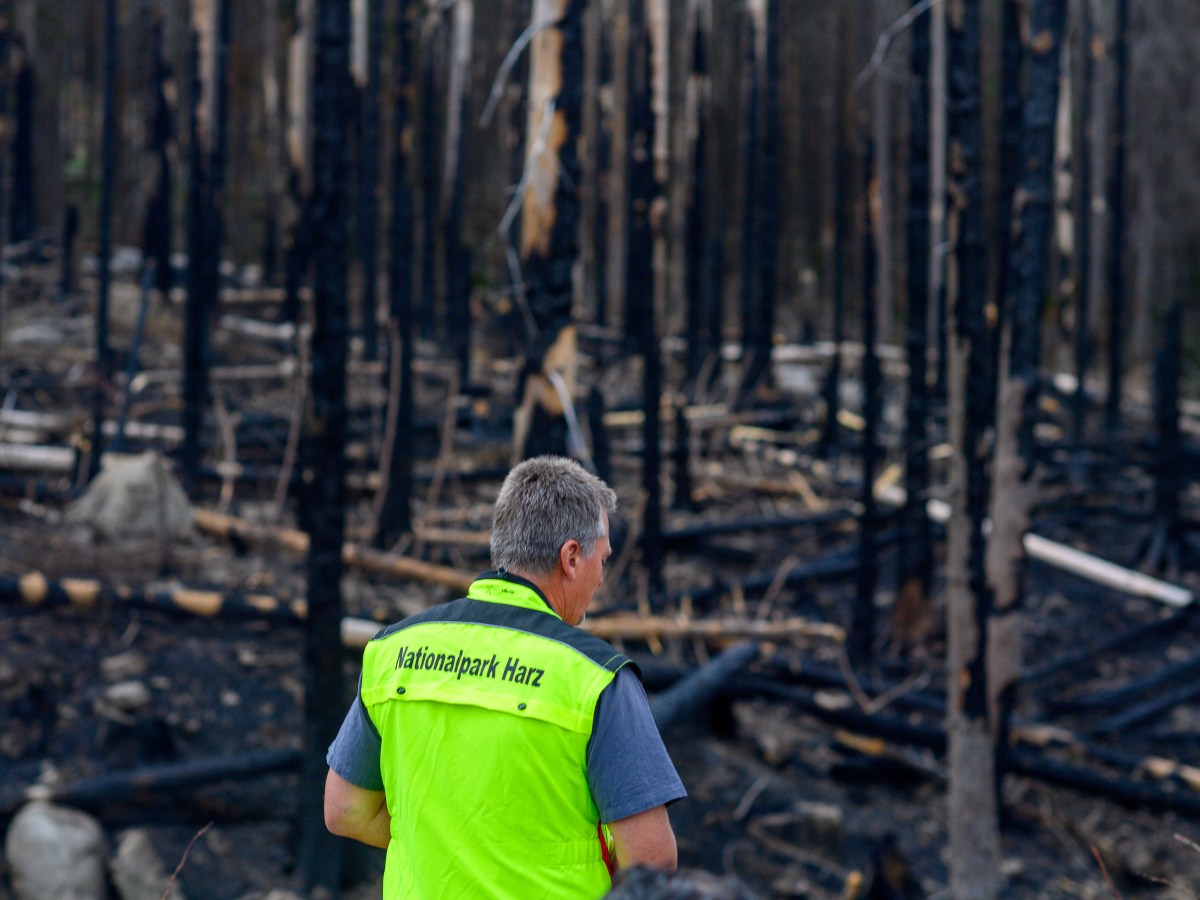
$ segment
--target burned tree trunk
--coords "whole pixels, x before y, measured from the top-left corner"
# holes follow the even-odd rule
[[[223,224],[221,211],[224,185],[227,113],[227,62],[230,20],[228,0],[199,0],[193,7],[194,64],[191,151],[192,168],[189,201],[189,258],[184,365],[184,426],[183,471],[186,484],[196,483],[202,451],[204,410],[208,400],[209,318],[216,313],[219,299],[219,274]]]
[[[144,254],[147,261],[154,266],[156,287],[165,300],[171,286],[172,162],[174,138],[174,113],[171,98],[174,94],[173,74],[164,52],[164,17],[160,9],[156,14],[153,30],[154,59],[153,70],[154,88],[149,126],[149,150],[154,160],[154,180],[146,210],[143,233]]]
[[[779,38],[776,25],[778,18],[778,0],[756,0],[748,6],[743,98],[744,108],[742,163],[743,167],[742,230],[742,328],[743,369],[742,398],[747,398],[760,387],[770,388],[771,339],[773,330],[778,254],[779,193],[778,188],[778,110]]]
[[[308,196],[311,189],[311,61],[314,8],[314,0],[298,0],[294,6],[292,29],[288,44],[288,85],[286,140],[289,193],[291,210],[284,245],[285,252],[284,295],[280,316],[286,322],[298,323],[301,318],[301,289],[307,278],[312,235],[309,223]]]
[[[1091,355],[1089,324],[1091,279],[1090,275],[1091,255],[1092,153],[1089,139],[1093,73],[1092,34],[1090,0],[1078,3],[1079,12],[1077,48],[1079,80],[1077,123],[1073,139],[1074,176],[1077,182],[1076,214],[1074,233],[1075,248],[1074,275],[1075,313],[1074,358],[1076,389],[1072,402],[1072,436],[1077,447],[1082,448],[1086,429],[1087,406],[1086,377]]]
[[[306,421],[304,517],[311,539],[307,560],[308,617],[305,629],[306,698],[305,741],[301,805],[303,822],[300,845],[309,885],[337,890],[341,864],[340,843],[324,829],[323,812],[324,752],[336,734],[345,702],[340,641],[342,553],[346,511],[345,467],[347,318],[347,251],[349,242],[346,203],[348,172],[349,39],[350,23],[348,4],[334,0],[318,0],[313,83],[313,159],[312,225],[322,239],[314,244],[314,292],[310,405]]]
[[[989,374],[993,371],[988,356],[992,341],[985,314],[987,288],[982,205],[982,139],[980,73],[980,0],[958,0],[948,8],[949,125],[953,166],[950,174],[954,211],[956,290],[950,318],[948,373],[950,442],[953,448],[949,478],[953,498],[947,557],[948,648],[947,655],[949,771],[948,812],[952,891],[957,898],[994,898],[1000,894],[1000,856],[993,741],[989,719],[984,648],[990,603],[984,572],[983,522],[987,511],[987,456],[985,433],[991,422]]]
[[[9,241],[16,243],[32,238],[36,224],[35,189],[36,185],[34,147],[35,121],[35,75],[33,65],[22,38],[16,40],[18,65],[14,82],[14,98],[12,152],[13,162],[10,215]]]
[[[1129,0],[1117,0],[1114,41],[1115,53],[1114,119],[1112,137],[1112,153],[1108,192],[1110,215],[1110,237],[1108,251],[1109,329],[1108,346],[1108,378],[1105,414],[1105,425],[1110,441],[1116,438],[1121,425],[1121,409],[1124,321],[1124,304],[1125,282],[1123,259],[1125,244],[1125,211],[1124,190],[1128,111],[1129,29]]]
[[[414,413],[413,368],[413,297],[414,208],[411,182],[413,137],[410,118],[413,98],[412,35],[417,5],[411,0],[397,0],[392,80],[395,85],[391,185],[392,192],[388,291],[389,295],[389,396],[395,407],[394,421],[389,423],[390,448],[388,452],[387,485],[377,519],[374,546],[383,549],[412,528],[413,422]]]
[[[819,449],[821,457],[828,457],[838,447],[840,427],[838,417],[842,373],[841,360],[841,345],[844,339],[845,296],[847,292],[847,270],[851,267],[852,255],[850,248],[850,211],[853,205],[853,168],[854,148],[857,137],[855,103],[849,72],[854,64],[854,48],[857,38],[855,13],[848,7],[843,7],[838,19],[840,66],[842,72],[835,100],[835,146],[833,150],[834,242],[832,257],[830,287],[831,294],[833,357],[823,385],[825,416]]]
[[[1154,468],[1155,484],[1154,498],[1155,524],[1146,547],[1142,562],[1153,571],[1178,573],[1189,565],[1180,498],[1186,491],[1186,481],[1183,476],[1181,455],[1182,451],[1179,418],[1180,383],[1183,354],[1183,312],[1181,304],[1176,300],[1165,317],[1163,345],[1155,356],[1155,417],[1158,435]]]
[[[442,225],[445,298],[445,333],[458,367],[460,385],[466,386],[469,380],[471,328],[470,292],[471,287],[470,254],[463,240],[463,206],[464,202],[463,163],[466,152],[465,143],[468,91],[471,67],[471,43],[473,32],[474,0],[457,0],[453,12],[450,63],[451,67],[444,166],[439,220]]]
[[[585,0],[535,0],[532,21],[553,20],[556,24],[539,32],[533,41],[530,71],[529,118],[526,151],[526,190],[523,198],[520,255],[534,331],[527,339],[522,376],[522,397],[514,425],[514,457],[520,459],[544,453],[568,454],[566,407],[575,393],[577,336],[572,317],[572,270],[578,251],[579,203],[577,141],[580,127],[582,74],[582,29]]]
[[[652,596],[661,596],[663,589],[662,502],[660,484],[660,399],[662,391],[661,357],[657,337],[651,216],[657,193],[653,155],[655,123],[651,106],[650,37],[645,25],[646,12],[644,0],[631,0],[630,9],[628,128],[630,153],[627,267],[626,272],[627,328],[633,328],[639,353],[643,356],[642,489],[644,506],[641,539],[642,561],[648,576]]]
[[[96,343],[96,369],[93,399],[93,421],[91,454],[89,460],[89,479],[99,473],[103,442],[102,424],[105,414],[105,395],[111,376],[112,359],[109,344],[109,306],[112,202],[117,161],[116,81],[117,77],[117,10],[115,0],[106,0],[104,7],[104,83],[102,137],[102,171],[98,244],[97,298],[95,339]]]
[[[687,130],[691,142],[691,183],[686,224],[686,273],[687,331],[685,368],[687,384],[695,391],[703,387],[698,382],[704,363],[719,351],[720,333],[713,331],[710,310],[719,300],[719,290],[716,283],[715,247],[710,235],[709,110],[710,95],[708,49],[710,23],[706,20],[711,11],[695,0],[690,3],[691,70],[688,79],[684,112],[689,122]]]
[[[1048,287],[1048,258],[1052,242],[1054,205],[1053,190],[1054,138],[1066,0],[1036,0],[1030,25],[1028,77],[1020,138],[1020,178],[1015,209],[1018,225],[1008,264],[1009,276],[996,417],[996,446],[991,503],[991,534],[988,541],[986,566],[992,601],[986,635],[988,701],[1000,769],[1008,742],[1009,722],[1021,669],[1022,617],[1023,539],[1028,529],[1035,490],[1034,426],[1036,417],[1041,342],[1039,323],[1042,302]]]
[[[909,114],[909,189],[907,217],[908,262],[908,308],[906,338],[907,378],[905,460],[906,499],[902,516],[899,589],[892,619],[891,635],[894,646],[902,653],[924,642],[933,621],[929,593],[932,574],[932,539],[930,521],[925,508],[929,488],[927,351],[930,296],[930,86],[930,23],[928,14],[921,14],[913,21],[910,57]]]
[[[874,601],[877,582],[877,534],[878,520],[874,489],[875,473],[881,456],[877,438],[882,402],[882,376],[879,358],[876,350],[878,273],[877,223],[880,210],[879,177],[875,164],[873,145],[868,141],[864,161],[868,198],[862,222],[863,250],[862,374],[863,390],[862,481],[860,499],[862,510],[859,520],[859,564],[848,648],[852,660],[861,667],[872,662],[875,640],[875,618]]]
[[[356,10],[356,15],[366,15],[362,65],[355,68],[357,170],[356,175],[355,234],[361,286],[360,293],[360,323],[364,360],[378,359],[378,226],[379,222],[380,96],[381,55],[383,50],[383,2],[367,3],[365,11]]]

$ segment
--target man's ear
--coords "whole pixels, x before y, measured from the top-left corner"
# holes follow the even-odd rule
[[[578,564],[581,554],[581,546],[577,540],[571,538],[560,547],[559,560],[564,576],[570,580],[574,580],[578,572]]]

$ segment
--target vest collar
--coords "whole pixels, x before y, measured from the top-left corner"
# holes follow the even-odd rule
[[[468,599],[486,602],[506,604],[549,614],[561,620],[561,616],[551,607],[545,596],[537,586],[526,579],[503,570],[482,573],[470,586],[467,593]]]

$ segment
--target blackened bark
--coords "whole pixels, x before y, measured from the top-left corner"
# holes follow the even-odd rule
[[[823,387],[825,415],[818,452],[825,459],[837,448],[840,428],[837,417],[840,404],[841,372],[841,345],[844,339],[845,296],[847,289],[847,271],[851,259],[850,242],[850,217],[853,204],[853,164],[856,136],[853,92],[847,72],[854,63],[853,50],[857,36],[854,13],[850,7],[843,7],[839,19],[840,66],[843,72],[835,103],[835,147],[833,153],[832,179],[834,183],[834,242],[830,280],[833,354]]]
[[[579,251],[578,236],[581,208],[579,198],[580,167],[576,142],[580,132],[582,105],[582,37],[585,0],[564,0],[558,8],[560,16],[555,26],[561,37],[556,62],[548,63],[559,68],[558,92],[552,99],[556,127],[550,132],[544,154],[554,154],[557,162],[552,200],[548,209],[536,206],[536,199],[526,198],[523,223],[522,252],[527,298],[536,330],[526,349],[523,376],[527,402],[535,384],[547,388],[550,369],[560,369],[569,390],[573,376],[573,268]],[[559,403],[532,402],[532,414],[522,452],[525,458],[547,453],[568,454],[566,418]],[[533,71],[530,76],[539,82],[544,73]],[[547,110],[536,110],[537,115],[545,115]]]
[[[380,511],[374,543],[377,548],[386,548],[412,527],[413,437],[414,400],[413,381],[413,302],[414,206],[411,182],[412,160],[412,125],[410,120],[413,96],[412,35],[417,5],[410,0],[397,0],[393,63],[394,111],[391,187],[392,200],[388,290],[391,381],[398,387],[396,426],[392,438],[387,490]]]
[[[1184,327],[1182,305],[1176,300],[1165,317],[1163,342],[1155,358],[1155,415],[1158,437],[1154,466],[1155,484],[1155,525],[1150,537],[1143,562],[1154,570],[1177,575],[1190,564],[1179,498],[1187,491],[1183,472],[1179,401],[1183,354],[1182,336]]]
[[[102,135],[102,168],[98,252],[96,325],[96,382],[93,395],[93,420],[91,454],[89,458],[89,479],[99,472],[103,443],[102,425],[105,415],[105,397],[111,374],[111,354],[108,331],[111,249],[112,198],[116,176],[117,154],[116,90],[118,45],[116,0],[104,0],[104,83]]]
[[[421,96],[420,160],[422,213],[420,220],[421,236],[421,252],[419,310],[420,335],[428,339],[435,338],[437,331],[437,305],[435,270],[435,227],[437,219],[438,169],[435,161],[439,159],[439,137],[436,122],[437,71],[438,45],[437,34],[422,41]]]
[[[874,490],[875,476],[880,457],[877,437],[881,412],[882,373],[875,345],[877,335],[878,249],[876,245],[876,225],[879,212],[879,187],[872,143],[868,141],[864,158],[865,183],[868,187],[868,200],[862,222],[863,265],[862,360],[863,393],[862,478],[860,497],[862,511],[859,517],[859,565],[856,581],[856,592],[847,647],[852,661],[861,667],[872,662],[876,634],[874,600],[877,581],[877,529],[879,525]]]
[[[692,498],[692,480],[690,472],[690,428],[686,412],[686,403],[680,397],[675,404],[675,425],[673,455],[674,481],[674,508],[693,511],[697,507]]]
[[[182,463],[185,485],[196,483],[203,447],[202,428],[208,393],[209,318],[216,313],[219,301],[219,273],[223,226],[221,212],[225,179],[227,132],[227,67],[230,21],[228,0],[217,0],[213,8],[211,47],[213,57],[211,82],[207,87],[211,96],[205,97],[201,74],[202,64],[198,56],[198,38],[193,34],[193,86],[191,120],[191,164],[189,200],[189,261],[186,318],[183,422],[185,434]],[[208,101],[207,115],[201,114],[201,105]]]
[[[378,359],[378,264],[380,129],[380,77],[383,46],[383,1],[377,0],[368,4],[366,79],[363,85],[357,89],[357,125],[356,232],[357,253],[361,274],[361,293],[360,316],[364,360]]]
[[[75,290],[75,259],[76,247],[75,243],[79,233],[79,217],[78,208],[73,204],[68,204],[64,212],[60,251],[61,255],[59,284],[58,288],[60,298],[68,297]],[[0,180],[2,180],[2,168],[0,168]]]
[[[187,226],[188,261],[184,335],[184,365],[182,422],[184,433],[181,460],[183,482],[190,491],[198,484],[204,411],[208,397],[209,311],[211,300],[203,259],[208,255],[205,197],[207,193],[208,167],[199,126],[203,96],[198,34],[191,33],[191,89],[189,97],[189,162]]]
[[[164,52],[164,17],[160,10],[153,23],[154,62],[153,67],[153,94],[149,127],[148,150],[155,162],[156,170],[153,189],[147,205],[143,231],[144,258],[155,266],[155,285],[164,299],[171,286],[171,233],[172,229],[171,202],[172,174],[171,153],[174,136],[174,112],[169,96],[172,92],[173,73]]]
[[[758,280],[758,257],[761,250],[757,242],[758,195],[760,182],[758,160],[760,133],[760,68],[757,56],[759,24],[747,8],[742,38],[743,46],[740,139],[739,153],[742,169],[740,282],[742,393],[743,398],[753,386],[751,379],[757,365],[755,357],[762,351],[759,326],[761,298],[761,284]]]
[[[633,328],[639,352],[644,360],[643,397],[643,451],[642,484],[644,506],[641,541],[642,557],[649,579],[652,597],[662,594],[662,527],[660,477],[660,432],[659,409],[662,387],[661,364],[656,327],[651,214],[657,191],[653,165],[654,118],[651,106],[650,61],[651,49],[646,20],[644,0],[630,2],[630,45],[628,119],[631,156],[626,300],[629,307],[625,327]]]
[[[1077,446],[1082,446],[1086,429],[1087,401],[1085,382],[1091,356],[1091,343],[1089,331],[1090,298],[1092,171],[1089,121],[1092,103],[1093,59],[1091,46],[1092,34],[1090,0],[1078,3],[1080,14],[1078,26],[1077,55],[1079,59],[1079,89],[1072,157],[1075,163],[1075,175],[1078,184],[1074,236],[1076,249],[1074,278],[1075,308],[1074,362],[1076,381],[1076,391],[1072,403],[1073,439]]]
[[[948,551],[948,730],[950,757],[949,802],[951,889],[956,896],[987,898],[999,896],[999,835],[995,796],[995,759],[987,704],[986,629],[991,603],[984,568],[985,542],[982,525],[987,512],[988,487],[986,434],[992,420],[990,375],[994,370],[988,357],[993,340],[985,312],[987,292],[982,200],[982,136],[980,70],[981,0],[957,0],[948,7],[948,94],[952,195],[955,201],[957,288],[952,307],[949,355],[950,432],[953,449],[951,485],[954,496]]]
[[[707,311],[712,305],[711,293],[716,291],[712,261],[707,252],[709,227],[708,118],[708,65],[707,34],[698,12],[693,18],[689,104],[688,114],[693,118],[694,126],[691,173],[692,183],[686,229],[686,266],[687,326],[685,371],[687,384],[695,389],[704,361],[719,345],[719,335],[706,334]]]
[[[346,299],[348,235],[346,191],[349,172],[347,111],[351,96],[349,80],[349,5],[341,0],[317,0],[313,86],[313,161],[312,226],[322,237],[313,246],[314,288],[310,405],[306,423],[306,457],[304,469],[306,516],[311,541],[307,559],[308,616],[305,627],[306,698],[305,741],[301,803],[303,819],[299,856],[304,862],[307,883],[334,891],[340,887],[341,843],[324,828],[323,803],[326,749],[336,734],[345,706],[340,635],[342,558],[346,500],[345,476],[346,370],[348,320]]]
[[[1022,98],[1022,76],[1023,52],[1021,28],[1025,0],[1003,0],[1001,66],[1001,101],[999,187],[996,203],[995,238],[991,243],[998,263],[992,297],[998,307],[1003,306],[1010,294],[1010,263],[1017,224],[1014,219],[1019,213],[1014,204],[1018,182],[1024,173],[1020,171],[1023,105]],[[1000,356],[999,340],[1001,329],[994,327],[991,331],[993,342],[990,358],[997,364]],[[999,377],[994,375],[988,380],[995,392]]]
[[[932,619],[929,591],[932,574],[932,530],[925,507],[929,491],[928,434],[929,398],[927,378],[928,316],[930,301],[930,98],[929,91],[930,23],[928,13],[915,18],[911,31],[909,102],[909,189],[907,219],[908,261],[906,355],[908,367],[905,436],[905,471],[906,501],[902,512],[901,549],[899,556],[900,587],[892,620],[892,641],[902,653],[924,640]]]
[[[1129,0],[1117,0],[1114,41],[1115,87],[1112,157],[1108,190],[1111,229],[1107,261],[1108,265],[1109,315],[1108,378],[1105,417],[1106,430],[1110,439],[1115,439],[1122,423],[1120,406],[1123,374],[1124,301],[1125,285],[1123,258],[1125,239],[1125,209],[1124,190],[1128,111],[1129,29]]]
[[[1036,0],[1032,13],[1029,42],[1027,92],[1021,124],[1017,226],[1008,266],[1010,292],[1005,304],[1007,357],[1001,365],[1002,376],[996,416],[996,451],[987,570],[993,603],[986,628],[989,703],[993,711],[998,773],[1002,770],[1021,665],[1023,585],[1025,558],[1021,543],[1028,529],[1035,488],[1034,426],[1036,419],[1041,345],[1039,323],[1042,304],[1048,289],[1050,250],[1053,242],[1055,125],[1058,107],[1062,42],[1067,0]]]
[[[14,105],[12,150],[13,162],[11,196],[9,240],[14,243],[27,240],[33,236],[36,220],[35,197],[34,145],[35,79],[32,63],[27,57],[22,42],[18,39],[21,63],[14,80]]]
[[[445,300],[445,332],[448,344],[458,367],[459,383],[464,388],[468,385],[472,326],[470,304],[471,278],[471,255],[463,239],[464,199],[463,166],[467,151],[466,144],[469,92],[464,88],[457,98],[458,114],[456,123],[450,123],[447,129],[447,141],[453,141],[454,146],[447,147],[446,154],[452,159],[452,170],[447,173],[443,203],[442,227]],[[456,77],[469,82],[470,59],[459,47],[459,42],[464,41],[469,45],[473,27],[468,17],[465,26],[459,23],[458,16],[473,16],[472,8],[459,1],[453,13],[455,18],[450,65],[465,69]]]

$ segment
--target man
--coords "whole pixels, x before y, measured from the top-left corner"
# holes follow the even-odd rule
[[[603,566],[611,552],[607,516],[617,508],[615,492],[572,460],[540,456],[517,465],[506,478],[494,508],[490,545],[493,571],[474,581],[464,598],[441,605],[382,630],[365,649],[359,694],[328,754],[325,818],[330,831],[388,850],[383,887],[385,898],[598,898],[607,892],[616,869],[640,865],[674,871],[678,853],[666,806],[686,794],[656,729],[635,667],[611,646],[577,628],[603,580]]]

